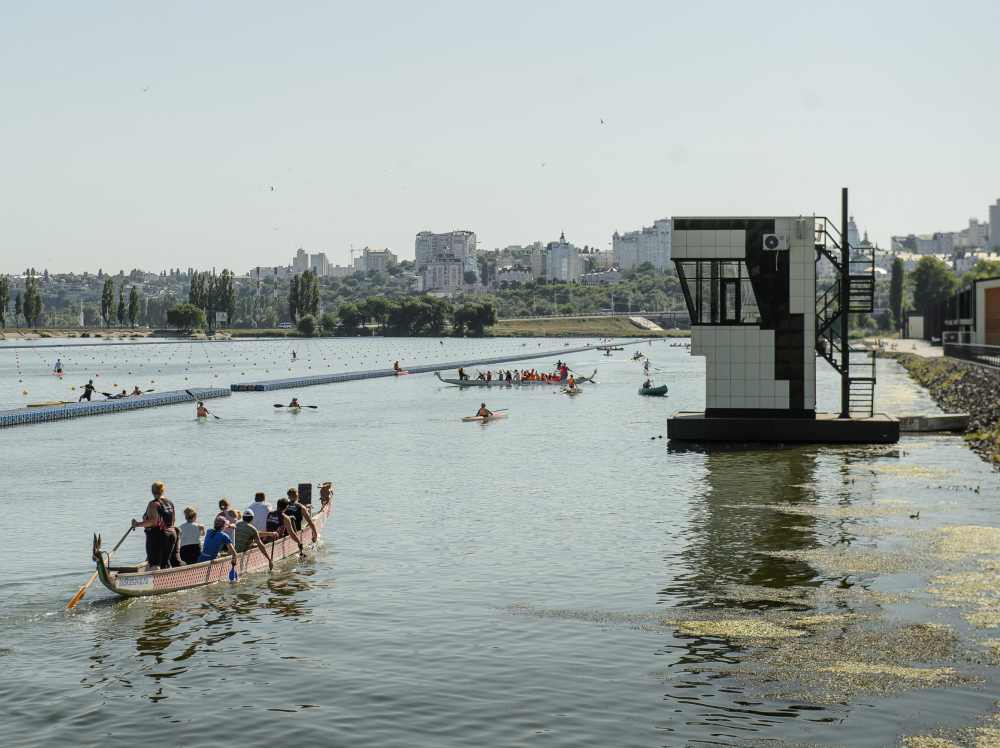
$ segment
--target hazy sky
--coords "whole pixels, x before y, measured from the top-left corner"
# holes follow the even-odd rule
[[[299,245],[346,265],[350,246],[388,247],[410,259],[417,230],[474,229],[485,249],[557,238],[608,248],[612,235],[673,215],[838,214],[840,186],[849,185],[858,225],[885,246],[891,234],[961,229],[1000,196],[1000,97],[997,92],[1000,3],[920,2],[503,2],[0,2],[0,269],[98,270],[231,267],[241,273],[258,264],[287,264]]]

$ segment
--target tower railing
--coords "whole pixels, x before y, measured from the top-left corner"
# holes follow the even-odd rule
[[[816,350],[845,380],[846,410],[849,414],[870,417],[874,414],[875,361],[865,349],[850,346],[848,314],[869,313],[874,312],[875,270],[874,249],[851,247],[832,221],[825,217],[816,217],[815,238],[816,262],[824,258],[835,268],[836,280],[816,295]],[[842,307],[844,296],[842,291],[845,275],[848,288],[846,313]],[[844,265],[845,248],[848,259],[846,269]]]

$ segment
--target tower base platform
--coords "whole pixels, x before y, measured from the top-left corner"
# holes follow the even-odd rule
[[[899,441],[899,420],[883,414],[876,414],[870,418],[841,419],[837,414],[817,413],[815,419],[751,417],[706,417],[705,412],[679,412],[667,420],[667,437],[673,441],[748,443],[752,442],[834,444],[853,443],[876,444],[891,444]]]

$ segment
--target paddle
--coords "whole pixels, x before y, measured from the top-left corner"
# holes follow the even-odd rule
[[[274,404],[274,408],[294,407],[305,408],[318,409],[318,406],[312,405],[287,406],[283,404]]]
[[[191,398],[197,400],[196,396],[189,390],[185,389],[187,390],[184,390]],[[212,414],[209,410],[209,414],[213,416],[213,418],[218,419],[216,420],[221,420],[221,418],[213,413]]]
[[[96,570],[95,572],[88,582],[83,586],[66,607],[67,610],[73,608],[82,598],[89,587],[98,576],[98,572]],[[135,528],[130,528],[115,547],[108,555],[108,561],[110,559],[133,530]]]

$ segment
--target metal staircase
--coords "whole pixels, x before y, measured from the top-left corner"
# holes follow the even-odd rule
[[[875,360],[866,349],[852,348],[847,333],[848,322],[843,310],[845,275],[847,288],[847,309],[849,313],[871,313],[874,309],[874,252],[862,253],[856,248],[845,246],[846,240],[829,219],[817,216],[815,246],[818,261],[825,257],[836,269],[836,277],[823,288],[817,287],[816,318],[816,346],[819,353],[842,376],[842,417],[858,415],[870,418],[874,413]],[[846,269],[844,263],[845,248],[849,258]]]

